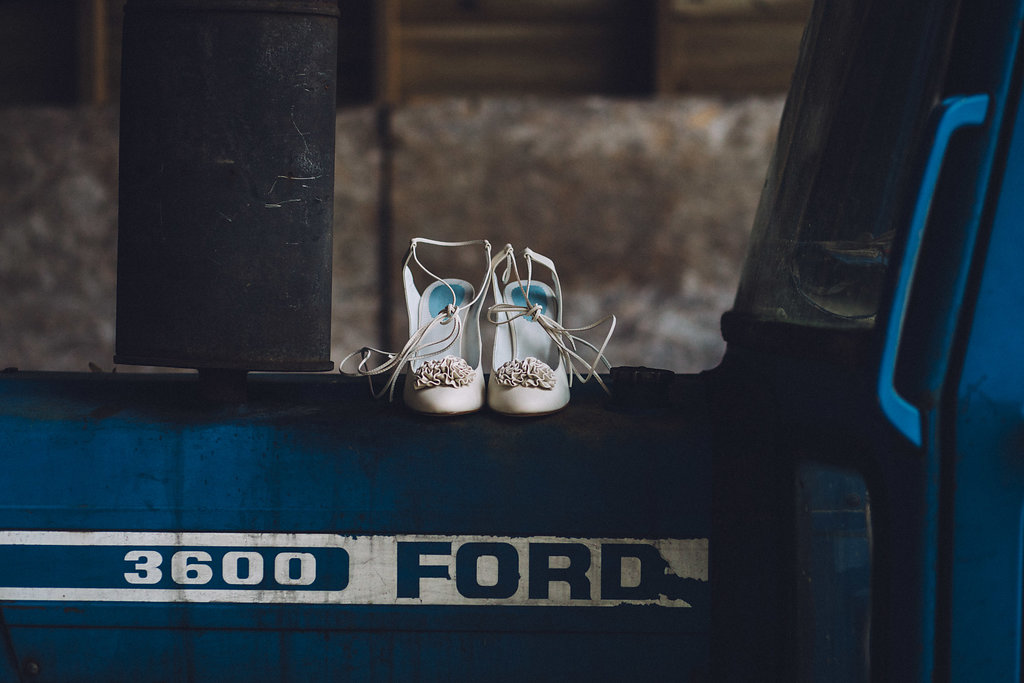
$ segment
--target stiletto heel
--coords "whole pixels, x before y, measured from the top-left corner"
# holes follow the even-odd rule
[[[499,284],[496,267],[492,266],[491,279],[496,303],[488,309],[488,320],[496,326],[491,375],[487,387],[488,406],[501,414],[522,416],[548,414],[558,411],[568,403],[574,375],[583,384],[593,377],[608,392],[607,387],[597,371],[598,366],[611,367],[603,353],[614,331],[616,320],[614,315],[607,316],[588,326],[568,329],[562,326],[564,300],[554,263],[550,259],[527,248],[523,253],[527,266],[527,279],[521,279],[512,246],[508,244],[495,262],[505,259],[504,288]],[[609,329],[599,349],[577,335],[606,323],[610,322]],[[534,280],[533,267],[534,262],[549,270],[551,284]],[[580,346],[596,352],[591,364],[579,354]],[[576,370],[575,363],[580,363],[586,368],[585,374]]]
[[[422,414],[453,415],[473,412],[481,408],[485,399],[485,383],[481,366],[481,345],[479,319],[485,296],[491,263],[491,247],[487,240],[445,242],[415,237],[411,242],[403,263],[403,282],[411,337],[399,353],[390,353],[367,347],[346,357],[339,365],[339,371],[350,376],[367,376],[371,383],[371,391],[377,399],[386,395],[392,400],[399,377],[405,370],[408,374],[403,391],[403,399],[408,407]],[[457,248],[475,246],[483,247],[488,268],[479,289],[461,278],[440,278],[423,265],[416,250],[419,245]],[[432,280],[420,293],[416,286],[410,264],[415,265]],[[373,390],[373,376],[388,374],[386,384],[379,390]],[[355,372],[345,372],[345,364],[358,354],[361,358]],[[384,356],[387,360],[373,367],[368,364],[375,355]]]

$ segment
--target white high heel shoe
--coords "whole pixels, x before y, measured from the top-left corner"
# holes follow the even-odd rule
[[[424,414],[453,415],[475,412],[484,405],[486,386],[482,369],[479,318],[485,296],[491,263],[491,247],[487,240],[445,242],[415,237],[411,242],[403,264],[403,281],[411,337],[399,353],[390,353],[367,347],[345,358],[338,366],[342,374],[370,377],[372,394],[378,399],[386,395],[392,400],[399,376],[405,371],[407,375],[403,391],[404,403],[413,410]],[[474,246],[482,247],[488,269],[478,289],[463,279],[439,277],[423,265],[417,253],[418,245],[458,248]],[[410,264],[414,264],[432,280],[421,292],[417,289]],[[372,377],[390,373],[383,389],[373,391]],[[356,372],[345,372],[344,365],[357,354],[362,356]],[[386,356],[384,363],[371,368],[368,363],[374,354]]]
[[[563,299],[560,283],[554,264],[550,259],[527,248],[523,253],[527,266],[527,279],[521,279],[511,244],[507,246],[492,262],[491,279],[496,303],[488,309],[488,320],[496,325],[491,375],[487,387],[487,401],[490,408],[502,414],[518,416],[543,415],[558,411],[568,403],[574,376],[584,383],[592,377],[608,392],[607,387],[596,370],[600,364],[611,367],[603,353],[614,331],[616,320],[614,315],[607,316],[588,326],[568,329],[562,326]],[[600,349],[575,334],[588,331],[610,321],[609,329]],[[533,262],[549,270],[551,285],[534,279]],[[502,258],[507,262],[503,276],[504,288],[499,285],[496,267]],[[596,353],[593,362],[589,363],[578,353],[582,345]],[[576,370],[574,363],[580,363],[586,368],[585,374]]]

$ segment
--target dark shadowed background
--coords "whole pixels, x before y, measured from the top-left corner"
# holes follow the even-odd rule
[[[619,326],[608,352],[612,363],[695,371],[715,366],[723,351],[718,317],[730,307],[809,1],[799,0],[650,0],[534,0],[518,3],[406,0],[342,0],[337,118],[332,356],[335,361],[364,344],[398,348],[407,333],[398,272],[409,238],[490,239],[497,251],[506,241],[553,257],[564,287],[566,326],[583,325],[615,312]],[[120,0],[10,1],[0,5],[0,105],[0,366],[52,370],[112,369],[117,219],[117,163]]]

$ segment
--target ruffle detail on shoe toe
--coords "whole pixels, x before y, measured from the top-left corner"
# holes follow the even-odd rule
[[[414,388],[418,390],[441,386],[458,387],[468,386],[474,381],[475,371],[466,360],[460,357],[450,355],[440,359],[426,360],[415,373]]]
[[[524,359],[514,359],[503,364],[495,371],[495,378],[502,385],[512,387],[520,386],[524,387],[545,389],[549,390],[555,387],[557,379],[554,371],[545,363],[534,357],[528,357]]]

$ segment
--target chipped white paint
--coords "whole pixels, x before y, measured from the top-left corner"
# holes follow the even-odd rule
[[[628,603],[690,608],[685,596],[708,581],[708,539],[685,539],[573,538],[549,536],[521,537],[470,535],[400,535],[344,536],[332,534],[87,531],[0,531],[0,600],[63,600],[142,602],[245,602],[367,605],[615,606]],[[61,550],[69,565],[54,568],[42,564]]]

